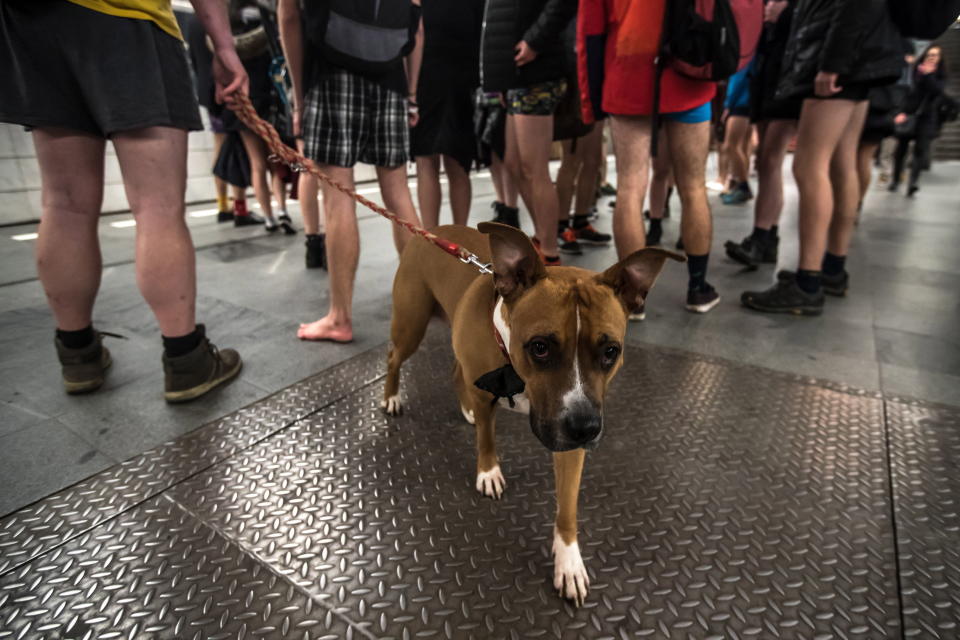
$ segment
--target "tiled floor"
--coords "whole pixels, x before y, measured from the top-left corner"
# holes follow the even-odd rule
[[[387,340],[390,318],[390,287],[396,262],[387,221],[361,211],[362,250],[355,305],[356,340],[352,345],[309,344],[295,340],[297,323],[317,318],[326,308],[326,274],[303,269],[302,237],[266,237],[262,230],[220,227],[211,216],[189,217],[198,249],[199,316],[218,345],[238,347],[246,361],[239,381],[198,403],[175,407],[163,404],[159,338],[152,318],[136,292],[132,263],[134,228],[111,225],[130,216],[106,217],[101,226],[106,269],[95,315],[97,326],[129,337],[109,342],[116,363],[102,392],[78,399],[62,394],[52,343],[53,326],[32,263],[32,241],[12,241],[12,236],[34,232],[34,227],[3,228],[0,234],[0,378],[0,515],[15,510],[96,472],[174,438]],[[830,299],[824,316],[811,319],[753,314],[739,307],[740,291],[763,287],[773,279],[773,267],[746,273],[722,254],[723,241],[742,237],[750,228],[750,207],[724,206],[714,197],[715,240],[709,279],[725,298],[709,316],[694,316],[683,310],[686,269],[671,264],[649,299],[647,321],[630,326],[629,339],[827,380],[885,394],[960,405],[960,340],[956,331],[960,299],[960,197],[955,186],[960,179],[960,163],[940,163],[924,178],[922,191],[913,200],[875,188],[869,194],[848,262],[853,284],[847,299]],[[783,223],[780,267],[793,267],[796,256],[796,192],[790,186]],[[488,218],[492,189],[486,176],[475,179],[473,222]],[[570,263],[599,269],[614,262],[613,249],[595,249]],[[666,222],[665,242],[675,242],[679,227],[676,215]],[[603,201],[598,227],[609,231],[610,211]]]

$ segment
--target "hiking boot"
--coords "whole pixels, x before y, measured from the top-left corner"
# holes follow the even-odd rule
[[[749,235],[740,242],[726,241],[725,246],[726,254],[732,259],[754,270],[762,263],[776,263],[777,258],[779,238],[775,237],[769,242],[756,241],[753,235]]]
[[[499,202],[494,202],[492,206],[496,214],[491,221],[511,226],[520,230],[519,215],[519,209],[516,207],[511,207]]]
[[[306,248],[306,257],[305,255],[306,268],[311,269],[327,269],[327,263],[325,245],[325,234],[307,235],[305,244]]]
[[[646,234],[646,246],[658,246],[661,244],[662,236],[662,225],[657,225],[651,224]]]
[[[824,291],[822,287],[815,293],[807,293],[800,288],[795,277],[779,279],[770,289],[759,292],[744,292],[740,298],[743,305],[753,310],[770,313],[788,313],[796,315],[814,316],[821,315],[824,307]]]
[[[102,345],[103,334],[95,331],[95,338],[88,346],[80,348],[67,348],[59,338],[55,338],[55,344],[62,371],[62,375],[65,391],[69,394],[80,394],[92,392],[99,388],[104,383],[106,370],[111,366],[112,360],[108,349]]]
[[[707,283],[703,283],[700,287],[692,289],[688,289],[687,299],[685,307],[688,311],[704,314],[708,312],[720,302],[720,296],[712,286]]]
[[[219,350],[206,338],[204,325],[198,323],[197,328],[201,336],[200,344],[192,351],[184,355],[170,358],[165,353],[162,359],[165,376],[165,398],[168,403],[180,403],[189,401],[199,397],[237,376],[243,365],[238,353],[232,349]]]
[[[249,213],[245,215],[235,215],[234,220],[234,227],[240,227],[265,224],[265,219],[257,214]]]
[[[586,244],[601,245],[609,244],[613,236],[608,234],[597,232],[593,226],[587,223],[587,225],[572,229],[575,235],[577,240]]]
[[[582,249],[577,239],[576,233],[571,228],[567,227],[561,233],[558,239],[559,241],[559,252],[572,255],[582,255]]]
[[[849,287],[849,274],[845,270],[838,274],[828,274],[821,271],[821,286],[823,293],[829,295],[837,297],[844,297]],[[791,270],[780,270],[777,274],[777,280],[790,280],[796,278],[796,272]]]

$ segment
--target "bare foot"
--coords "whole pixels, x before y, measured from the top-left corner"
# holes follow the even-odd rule
[[[301,340],[322,341],[329,341],[341,343],[353,342],[352,325],[336,323],[327,316],[314,322],[300,325],[297,335]]]

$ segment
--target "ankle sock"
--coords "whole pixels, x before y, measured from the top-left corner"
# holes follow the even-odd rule
[[[650,225],[649,226],[649,232],[652,232],[656,230],[662,230],[662,218],[650,218],[649,221]]]
[[[688,289],[693,290],[702,288],[706,281],[706,277],[709,253],[701,255],[695,255],[687,254],[688,274],[689,274]]]
[[[181,356],[191,352],[200,344],[203,335],[198,326],[192,332],[182,336],[174,337],[163,336],[162,338],[164,347],[165,355],[170,358]]]
[[[581,229],[589,226],[589,214],[574,214],[572,221],[572,225],[573,229]]]
[[[95,339],[95,333],[92,328],[92,324],[80,330],[70,331],[56,330],[56,336],[65,347],[72,349],[81,349],[90,345]]]
[[[217,206],[219,212],[224,212],[229,210],[229,198],[225,195],[217,195]]]
[[[809,270],[799,269],[796,275],[796,281],[800,289],[806,293],[811,294],[815,294],[820,290],[821,284],[821,272]]]
[[[754,227],[752,235],[752,240],[760,244],[765,244],[769,242],[774,236],[772,230],[763,229],[759,227]]]
[[[826,251],[823,259],[822,266],[822,271],[824,275],[840,275],[844,270],[846,256],[839,256]]]

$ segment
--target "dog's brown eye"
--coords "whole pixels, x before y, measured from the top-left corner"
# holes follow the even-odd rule
[[[544,360],[549,356],[549,346],[545,341],[539,340],[534,340],[529,345],[529,352],[535,359]]]
[[[612,345],[607,347],[606,347],[603,353],[603,366],[608,367],[614,364],[619,356],[621,351],[619,346]]]

